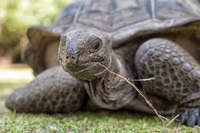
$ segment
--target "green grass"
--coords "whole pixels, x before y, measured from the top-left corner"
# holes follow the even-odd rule
[[[61,133],[70,132],[139,132],[143,133],[156,132],[178,132],[182,133],[199,132],[200,128],[197,127],[189,128],[185,126],[178,125],[174,123],[170,124],[166,129],[163,128],[162,123],[159,118],[153,115],[141,114],[134,112],[127,111],[123,110],[119,111],[109,111],[103,110],[96,112],[79,112],[67,114],[56,114],[52,115],[44,114],[20,114],[10,111],[4,106],[6,98],[14,89],[21,86],[30,81],[30,79],[24,79],[23,77],[18,79],[11,77],[11,79],[5,78],[6,79],[1,78],[0,81],[0,133],[5,132],[15,132],[19,133],[24,132],[57,132]],[[10,71],[16,74],[21,73],[32,72],[26,67],[21,68],[0,68],[0,73],[4,71]],[[172,120],[173,116],[170,116],[168,118]]]

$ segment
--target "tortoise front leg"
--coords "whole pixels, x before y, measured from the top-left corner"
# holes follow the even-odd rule
[[[63,70],[61,66],[56,66],[45,71],[38,75],[33,81],[21,88],[18,88],[14,93],[9,96],[6,102],[6,106],[10,109],[12,110],[16,110],[18,112],[39,113],[59,113],[70,112],[78,110],[82,105],[87,96],[83,84],[70,76],[68,73]]]
[[[198,62],[185,50],[177,44],[173,42],[166,39],[151,39],[142,45],[137,52],[135,59],[136,68],[139,76],[139,78],[146,78],[155,77],[155,81],[140,82],[146,92],[147,95],[154,106],[160,111],[164,111],[173,107],[177,105],[177,109],[176,113],[180,115],[179,119],[181,124],[186,124],[189,126],[193,126],[197,124],[197,120],[199,120],[200,103],[200,66]]]

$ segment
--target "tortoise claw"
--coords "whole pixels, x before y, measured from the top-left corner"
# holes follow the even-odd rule
[[[179,116],[176,120],[176,122],[180,123],[181,125],[185,124],[186,120],[186,115],[188,111],[189,110],[180,110],[179,114],[178,112]]]
[[[200,116],[198,119],[197,125],[200,126]]]
[[[194,115],[190,115],[187,121],[187,126],[189,127],[193,127],[195,124],[196,119]]]
[[[179,120],[179,122],[182,126],[184,124],[186,119],[184,114],[180,114],[179,119],[178,117]]]
[[[188,127],[192,127],[196,125],[197,124],[197,120],[199,117],[199,110],[197,109],[191,109],[189,112],[189,116],[187,121],[187,125]]]

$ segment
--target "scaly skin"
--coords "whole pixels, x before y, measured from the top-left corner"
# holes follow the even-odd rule
[[[62,67],[60,66],[56,66],[45,71],[40,74],[31,82],[23,87],[16,90],[13,94],[9,96],[6,102],[6,106],[10,109],[12,110],[16,110],[17,112],[38,113],[63,113],[70,112],[78,110],[86,99],[86,93],[83,84],[70,76],[67,72],[63,71]]]

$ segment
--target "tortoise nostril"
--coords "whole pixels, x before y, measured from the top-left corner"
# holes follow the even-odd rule
[[[71,61],[69,60],[73,61],[71,60],[76,61],[77,59],[77,57],[73,55],[67,55],[66,58],[67,61]]]
[[[74,61],[76,59],[73,55],[72,58]]]

